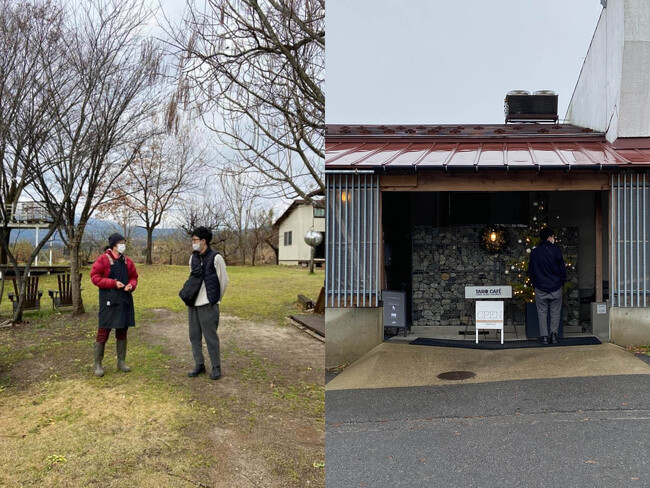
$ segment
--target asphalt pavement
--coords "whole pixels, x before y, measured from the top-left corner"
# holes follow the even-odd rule
[[[650,374],[623,375],[536,379],[403,387],[378,388],[330,389],[326,392],[326,487],[331,488],[364,487],[382,488],[455,487],[577,487],[650,487]]]

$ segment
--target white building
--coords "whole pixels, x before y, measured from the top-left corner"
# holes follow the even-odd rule
[[[295,200],[274,224],[279,229],[279,247],[278,264],[287,265],[307,265],[311,257],[311,247],[305,243],[304,237],[307,232],[312,229],[319,232],[323,235],[323,240],[315,250],[315,262],[318,267],[325,261],[325,206],[322,200],[316,201],[312,204],[302,200]]]

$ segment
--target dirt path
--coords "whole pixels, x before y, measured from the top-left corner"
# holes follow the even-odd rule
[[[197,448],[213,450],[215,461],[210,473],[210,480],[200,480],[204,485],[218,487],[259,487],[324,486],[324,469],[318,464],[324,462],[324,369],[324,343],[292,327],[250,322],[222,315],[219,328],[222,356],[222,380],[210,381],[205,374],[197,378],[187,378],[186,373],[193,365],[187,329],[187,316],[156,308],[156,317],[139,327],[140,337],[150,344],[162,346],[167,353],[173,356],[170,373],[174,383],[189,385],[194,400],[218,409],[222,414],[217,422],[197,418],[197,424],[186,427],[186,434],[197,439]]]

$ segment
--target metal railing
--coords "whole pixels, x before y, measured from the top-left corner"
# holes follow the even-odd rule
[[[52,218],[44,202],[32,201],[26,202],[19,202],[16,204],[5,205],[3,214],[0,216],[0,220],[4,220],[6,217],[7,222],[25,223],[46,222],[52,222]]]
[[[612,174],[612,182],[610,236],[611,245],[610,288],[611,305],[618,307],[648,307],[648,295],[650,275],[647,266],[647,256],[650,252],[649,231],[650,223],[647,219],[650,215],[650,179],[646,173]]]
[[[381,281],[379,274],[379,241],[380,203],[379,178],[371,173],[354,172],[326,175],[326,307],[379,307]]]

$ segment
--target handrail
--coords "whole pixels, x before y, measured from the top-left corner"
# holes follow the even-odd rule
[[[0,217],[0,220],[4,221],[4,216],[6,216],[8,222],[26,223],[37,222],[52,222],[53,220],[47,209],[45,202],[35,201],[25,201],[7,205],[4,206],[4,211]]]

